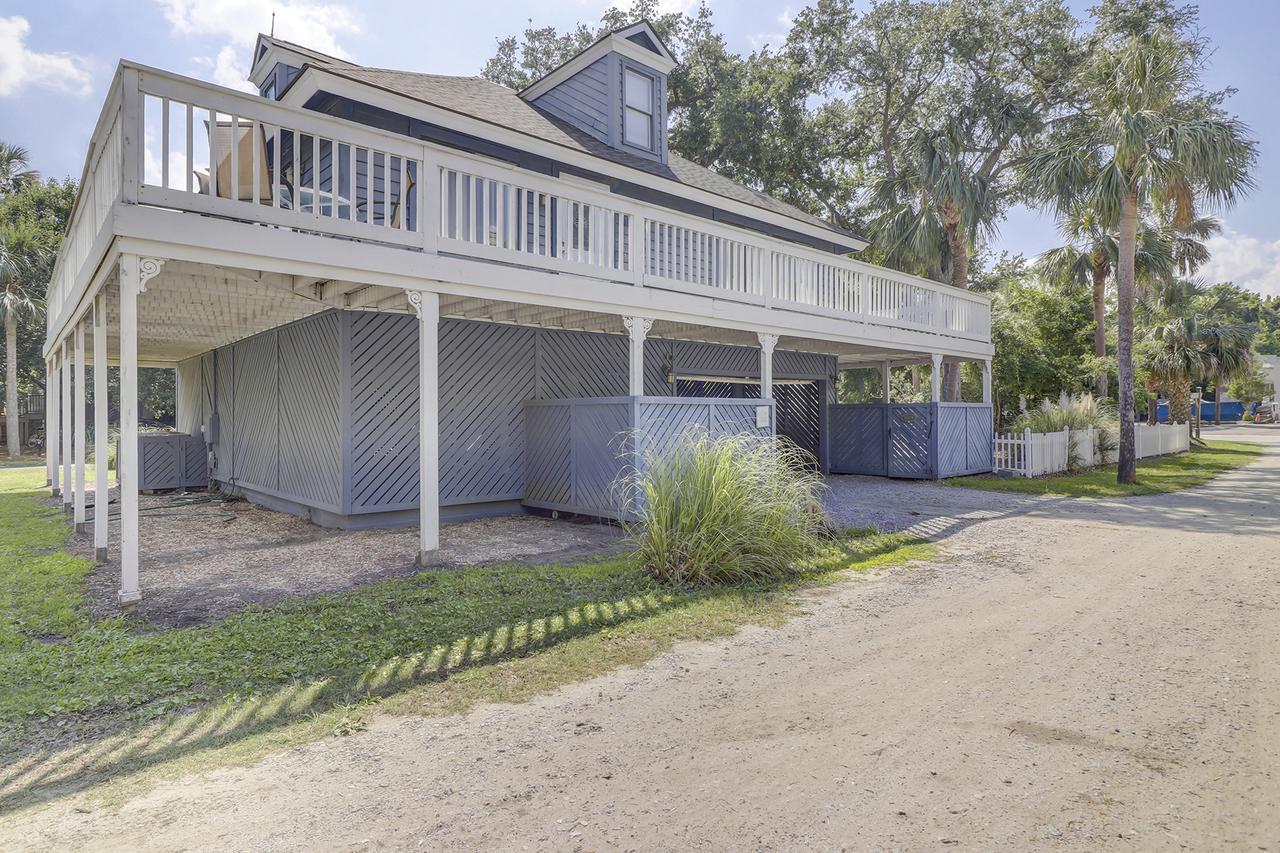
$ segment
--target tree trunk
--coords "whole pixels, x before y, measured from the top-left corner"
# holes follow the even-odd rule
[[[1133,342],[1135,269],[1138,217],[1138,200],[1136,190],[1131,188],[1122,199],[1118,241],[1119,255],[1116,274],[1118,303],[1117,367],[1118,377],[1118,405],[1120,424],[1117,482],[1121,484],[1136,483],[1136,470],[1134,424],[1134,397]]]
[[[968,249],[958,213],[952,213],[944,216],[945,230],[951,257],[951,284],[961,290],[967,290],[969,285],[969,256]],[[961,370],[959,364],[948,364],[943,367],[943,400],[953,402],[961,402]]]
[[[1092,272],[1094,332],[1094,355],[1104,359],[1107,353],[1105,319],[1105,293],[1106,281],[1109,274],[1109,265],[1105,257],[1095,254],[1091,261]],[[1099,400],[1106,398],[1108,394],[1108,372],[1102,368],[1096,379],[1096,394]]]
[[[1215,409],[1214,426],[1221,426],[1221,409],[1223,394],[1223,390],[1220,384],[1220,380],[1215,380],[1214,388],[1215,400]]]
[[[5,391],[7,453],[10,458],[18,458],[21,454],[21,441],[19,425],[17,382],[17,318],[11,310],[6,314],[4,327],[6,352]]]
[[[1191,385],[1189,377],[1179,376],[1170,378],[1167,382],[1168,396],[1169,422],[1190,424],[1192,417],[1190,398],[1191,392]]]

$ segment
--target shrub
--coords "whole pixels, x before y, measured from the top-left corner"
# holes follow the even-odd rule
[[[1022,413],[1015,423],[1015,428],[1019,431],[1029,428],[1034,433],[1060,432],[1067,427],[1072,431],[1068,452],[1069,468],[1075,470],[1085,465],[1087,460],[1077,441],[1076,432],[1092,427],[1096,430],[1095,449],[1101,461],[1105,463],[1118,447],[1118,423],[1115,411],[1108,400],[1095,398],[1093,394],[1086,392],[1073,397],[1063,395],[1059,401],[1042,400],[1039,406]]]
[[[703,433],[692,433],[672,447],[643,459],[632,479],[631,520],[625,525],[645,571],[660,580],[681,585],[733,584],[771,580],[795,571],[796,563],[814,551],[827,527],[820,496],[825,488],[822,478],[812,470],[810,457],[787,440],[740,436],[711,437]]]

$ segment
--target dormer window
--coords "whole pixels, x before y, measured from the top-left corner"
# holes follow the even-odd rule
[[[627,67],[624,74],[624,141],[629,145],[635,146],[651,152],[655,149],[654,141],[655,129],[655,79],[648,75]]]
[[[675,65],[675,60],[647,21],[641,21],[610,32],[520,92],[521,97],[548,113],[612,147],[633,156],[666,164],[668,160],[666,131],[667,109],[667,77]]]

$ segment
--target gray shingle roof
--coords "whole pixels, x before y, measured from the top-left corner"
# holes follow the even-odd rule
[[[671,152],[666,164],[634,156],[610,146],[587,133],[523,100],[515,91],[480,77],[460,77],[370,68],[337,63],[325,64],[315,66],[335,75],[371,85],[429,104],[648,173],[687,186],[706,191],[829,231],[844,242],[861,239],[796,207],[731,180]]]

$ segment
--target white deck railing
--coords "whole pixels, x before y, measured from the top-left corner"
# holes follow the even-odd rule
[[[895,328],[903,328],[986,343],[989,339],[989,301],[985,296],[619,196],[593,181],[543,176],[329,116],[160,71],[123,65],[95,132],[80,193],[49,291],[49,323],[61,322],[63,310],[83,292],[110,235],[104,227],[115,203],[140,204],[421,251],[516,264]]]
[[[1104,455],[1098,451],[1097,430],[1093,427],[1075,431],[1065,428],[1060,432],[1034,433],[1028,428],[1021,433],[996,434],[993,439],[996,471],[1008,471],[1024,478],[1064,472],[1072,467],[1071,456],[1076,456],[1075,467],[1091,467],[1115,462],[1115,451]],[[1185,424],[1135,424],[1135,458],[1139,459],[1189,451],[1189,432]]]

